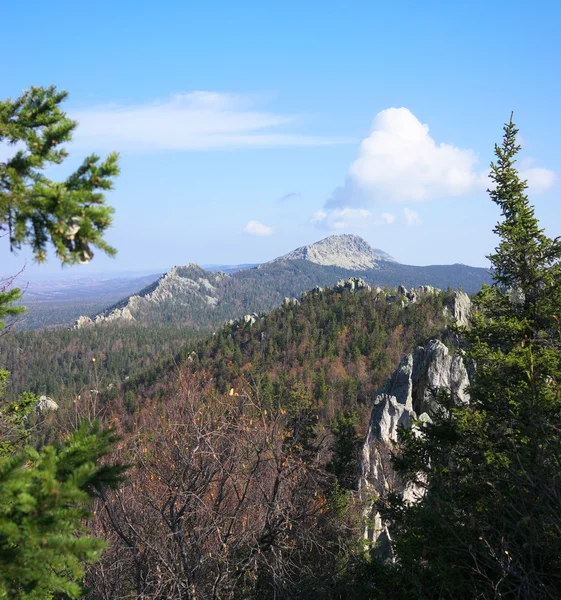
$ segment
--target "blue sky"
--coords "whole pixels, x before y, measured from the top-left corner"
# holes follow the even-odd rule
[[[551,236],[561,235],[560,177],[561,95],[559,22],[561,9],[558,2],[466,2],[211,2],[80,2],[31,0],[3,6],[1,98],[13,97],[29,86],[54,84],[71,92],[65,110],[81,124],[70,147],[71,158],[60,174],[78,164],[87,152],[121,151],[121,174],[108,200],[116,209],[115,224],[107,239],[120,250],[116,260],[99,255],[79,272],[158,269],[191,262],[228,264],[264,261],[333,233],[355,233],[408,264],[463,263],[483,266],[496,241],[491,231],[499,215],[485,193],[487,168],[504,123],[513,109],[523,143],[520,168],[530,181],[530,194],[543,225]],[[2,274],[13,272],[28,259],[28,272],[62,273],[54,257],[42,267],[33,267],[25,251],[13,258],[2,239]]]

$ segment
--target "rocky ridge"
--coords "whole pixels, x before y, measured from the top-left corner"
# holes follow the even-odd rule
[[[364,270],[376,268],[379,261],[398,262],[382,250],[374,249],[362,238],[356,235],[342,234],[330,236],[313,244],[300,247],[266,264],[296,260],[305,260],[319,265],[340,267],[345,269]]]
[[[222,281],[230,276],[221,272],[206,272],[194,263],[181,267],[175,266],[156,281],[142,290],[138,293],[127,298],[92,318],[81,316],[77,320],[73,328],[78,328],[112,322],[130,323],[136,321],[139,315],[160,305],[167,302],[182,305],[189,305],[195,302],[210,309],[212,309],[218,305],[220,298],[217,287]]]

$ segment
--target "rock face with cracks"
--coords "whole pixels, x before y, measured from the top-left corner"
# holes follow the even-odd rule
[[[404,357],[390,378],[377,392],[366,438],[363,446],[359,463],[359,490],[366,497],[370,494],[377,496],[393,491],[401,492],[407,501],[414,502],[422,493],[422,489],[404,486],[393,470],[391,463],[391,455],[397,441],[400,427],[410,428],[414,421],[429,421],[442,409],[437,401],[438,394],[442,392],[449,393],[452,401],[458,404],[469,404],[469,378],[467,369],[460,354],[451,350],[440,340],[434,339]],[[374,509],[368,509],[371,522],[364,535],[372,542],[378,542],[380,552],[387,552],[391,536],[388,527]],[[460,292],[455,294],[450,306],[445,307],[460,325],[468,325],[471,312],[471,304],[468,296]]]

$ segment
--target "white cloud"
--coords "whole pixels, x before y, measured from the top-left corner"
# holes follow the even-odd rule
[[[396,218],[394,214],[388,213],[382,213],[381,216],[382,220],[386,223],[388,224],[392,224],[395,222]]]
[[[113,104],[93,107],[75,111],[70,115],[80,123],[75,136],[76,144],[82,147],[101,149],[136,150],[214,150],[227,148],[297,146],[315,146],[344,143],[346,140],[274,131],[279,127],[294,123],[296,117],[268,112],[252,108],[256,100],[247,96],[201,91],[175,95],[168,100],[136,105],[123,105]]]
[[[262,223],[258,221],[251,220],[247,224],[244,229],[247,234],[255,236],[269,236],[273,234],[273,228]]]
[[[420,224],[420,220],[419,213],[408,208],[404,208],[403,212],[404,214],[405,221],[407,225],[412,226],[410,225]]]
[[[345,230],[363,227],[371,216],[370,210],[363,209],[347,208],[340,209],[329,209],[325,211],[318,211],[311,217],[311,223],[322,229],[333,230]]]
[[[483,188],[485,182],[475,168],[478,162],[475,152],[469,149],[462,149],[446,143],[437,143],[429,134],[429,126],[421,123],[413,113],[405,108],[389,108],[378,113],[373,122],[372,132],[361,144],[358,156],[349,168],[348,177],[352,186],[375,196],[395,201],[419,201],[449,196],[459,196],[479,187]]]
[[[520,171],[521,178],[527,180],[530,193],[539,194],[546,192],[554,186],[557,180],[557,174],[553,171],[549,169],[537,167],[532,167]]]

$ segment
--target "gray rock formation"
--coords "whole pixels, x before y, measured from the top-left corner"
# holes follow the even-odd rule
[[[37,412],[55,411],[59,409],[59,405],[51,398],[45,395],[41,395],[36,405]]]
[[[221,272],[210,273],[205,271],[195,264],[190,264],[183,267],[174,267],[155,282],[137,294],[130,296],[92,319],[84,316],[79,317],[75,323],[74,329],[111,322],[127,323],[136,321],[138,315],[156,310],[165,303],[171,303],[179,305],[187,305],[197,303],[209,309],[215,308],[219,304],[219,299],[216,286],[224,279],[231,276]]]
[[[388,254],[378,249],[373,249],[364,239],[355,235],[343,234],[341,235],[333,235],[315,243],[298,248],[266,264],[291,260],[306,260],[323,266],[335,266],[347,269],[364,270],[376,268],[378,261],[382,260],[392,262],[398,262]]]
[[[455,291],[452,299],[445,303],[444,310],[448,312],[458,325],[468,327],[471,319],[472,309],[471,301],[469,297],[465,292],[459,291]]]
[[[347,290],[353,292],[364,289],[367,290],[371,290],[371,286],[366,283],[362,278],[352,277],[347,280],[339,280],[336,284],[333,289],[340,292]]]
[[[422,493],[422,488],[404,488],[391,467],[391,453],[398,439],[399,427],[411,427],[414,421],[429,422],[443,409],[437,401],[438,395],[443,392],[450,394],[452,400],[459,405],[469,403],[469,377],[463,360],[459,353],[453,352],[441,341],[435,339],[404,357],[388,381],[378,390],[359,464],[359,489],[365,497],[370,494],[379,495],[392,491],[401,492],[407,501],[414,502]],[[386,548],[391,534],[375,510],[370,516],[372,525],[365,533],[369,540],[379,542],[383,552]],[[461,293],[456,294],[447,309],[459,324],[467,324],[471,309],[468,296]]]
[[[244,316],[242,320],[245,324],[250,326],[256,323],[256,322],[259,318],[258,314],[252,313],[254,314],[249,314]]]

